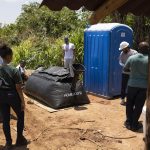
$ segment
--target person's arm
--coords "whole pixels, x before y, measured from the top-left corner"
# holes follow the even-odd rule
[[[18,93],[21,100],[21,103],[22,111],[26,110],[25,109],[25,103],[22,89],[22,79],[20,74],[18,70],[17,69],[15,70],[14,79],[16,86],[17,93]]]
[[[18,93],[21,100],[21,103],[22,111],[26,110],[25,109],[25,103],[22,89],[22,84],[16,84],[16,89]]]
[[[126,62],[123,70],[126,72],[130,72],[131,63],[131,59],[129,57],[127,61],[128,62]]]
[[[137,54],[139,53],[135,50],[134,49],[133,55]]]
[[[119,63],[123,68],[125,65],[122,61],[122,52],[119,57]]]
[[[119,60],[119,64],[123,67],[126,66],[121,62],[123,61]]]

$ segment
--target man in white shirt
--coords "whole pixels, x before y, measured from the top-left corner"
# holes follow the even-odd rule
[[[19,71],[21,75],[23,82],[27,81],[28,77],[26,74],[25,65],[26,67],[26,62],[23,60],[21,60],[19,65],[16,67]]]
[[[122,67],[123,69],[124,67],[126,62],[130,56],[137,54],[137,51],[130,48],[130,46],[128,42],[124,41],[120,43],[120,45],[119,49],[121,52],[119,58],[119,63]],[[127,85],[130,73],[128,72],[124,72],[126,71],[122,70],[122,76],[121,91],[121,103],[119,104],[123,105],[127,104],[125,102],[126,93]]]
[[[73,43],[69,43],[69,39],[70,38],[66,37],[64,39],[65,45],[64,43],[62,47],[64,54],[64,66],[67,70],[68,68],[70,72],[70,76],[73,77],[74,77],[74,72],[72,66],[73,62],[75,57],[74,56],[75,47]]]

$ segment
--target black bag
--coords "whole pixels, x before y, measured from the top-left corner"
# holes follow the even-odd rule
[[[25,93],[34,97],[40,100],[45,103],[49,106],[55,109],[61,108],[78,105],[87,104],[89,103],[89,100],[87,95],[80,81],[76,80],[73,80],[76,78],[77,79],[75,74],[75,78],[71,78],[69,76],[69,72],[68,70],[63,68],[64,67],[52,67],[42,71],[36,72],[31,75],[26,83],[25,88]],[[76,83],[72,83],[75,81],[76,81]]]

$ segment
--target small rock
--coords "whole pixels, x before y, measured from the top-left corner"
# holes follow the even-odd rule
[[[80,137],[80,140],[85,140],[85,138],[84,137]]]
[[[31,101],[27,101],[27,104],[33,104],[35,103]]]
[[[119,143],[122,143],[122,141],[120,140],[116,141]]]

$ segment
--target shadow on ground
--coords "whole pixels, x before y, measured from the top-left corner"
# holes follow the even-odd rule
[[[78,111],[87,110],[87,107],[81,106],[77,106],[73,108]]]
[[[28,150],[30,149],[26,147],[28,146],[24,146],[16,147],[14,146],[10,149],[13,150]],[[4,150],[5,147],[1,145],[0,146],[0,150]]]

